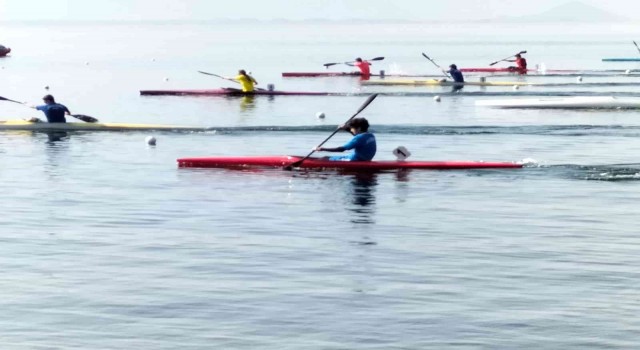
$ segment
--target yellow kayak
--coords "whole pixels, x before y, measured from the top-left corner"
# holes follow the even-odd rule
[[[140,131],[149,130],[172,131],[202,131],[207,128],[184,126],[167,125],[155,124],[116,123],[80,123],[76,122],[64,123],[33,122],[24,120],[6,120],[0,122],[0,130],[10,130],[57,131]]]
[[[451,81],[444,81],[435,79],[425,80],[390,80],[387,79],[383,80],[376,80],[362,81],[361,85],[415,85],[438,86],[458,86],[462,85],[481,86],[522,86],[535,85],[535,84],[523,82],[496,81],[486,82],[479,81],[459,83]]]

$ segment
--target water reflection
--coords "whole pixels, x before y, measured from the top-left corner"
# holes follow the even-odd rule
[[[255,103],[255,96],[251,95],[246,95],[242,97],[241,96],[240,108],[240,112],[242,113],[249,112],[254,110],[256,106]]]
[[[350,183],[349,190],[352,205],[348,206],[348,210],[353,213],[351,222],[358,224],[370,224],[374,223],[375,211],[375,188],[378,184],[378,174],[374,173],[360,173],[352,175]]]
[[[68,137],[68,133],[64,131],[47,131],[45,132],[48,138],[48,144],[52,145],[53,144],[57,142],[63,141]]]

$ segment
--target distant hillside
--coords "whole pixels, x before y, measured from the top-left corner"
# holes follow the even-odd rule
[[[627,17],[616,15],[596,7],[588,5],[578,1],[573,1],[561,5],[541,13],[532,15],[515,17],[502,18],[501,20],[509,21],[532,22],[606,22],[631,21]]]

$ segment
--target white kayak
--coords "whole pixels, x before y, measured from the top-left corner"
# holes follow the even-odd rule
[[[640,108],[640,98],[621,98],[610,96],[576,96],[578,97],[549,98],[525,99],[521,98],[515,99],[487,100],[475,101],[476,106],[481,106],[497,108],[547,108],[570,109],[633,109]]]

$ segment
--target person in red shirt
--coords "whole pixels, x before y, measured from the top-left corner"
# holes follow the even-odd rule
[[[516,54],[515,56],[516,60],[509,60],[509,62],[514,62],[516,63],[516,67],[508,67],[514,69],[512,70],[520,74],[527,74],[527,63],[526,59],[521,56],[520,54]]]
[[[354,62],[353,66],[359,68],[361,76],[366,79],[370,77],[370,69],[371,63],[358,57],[358,58],[355,59],[355,64]]]

